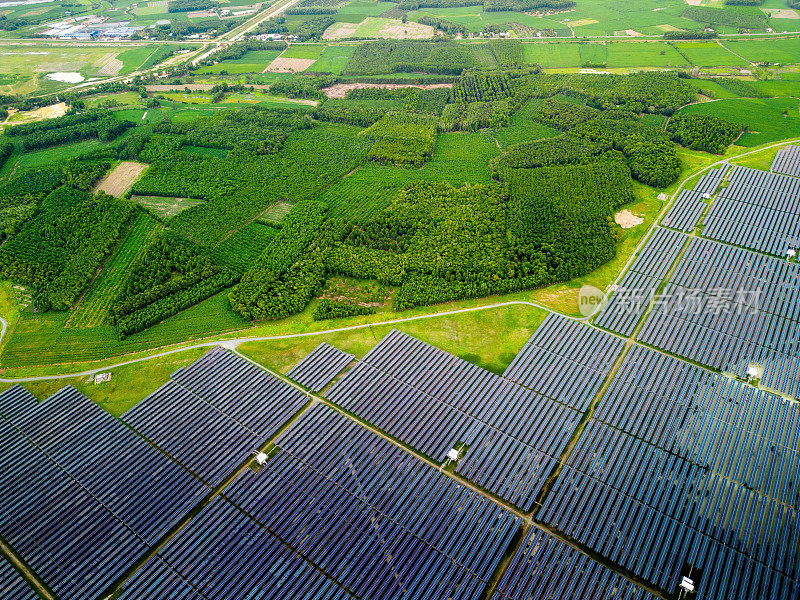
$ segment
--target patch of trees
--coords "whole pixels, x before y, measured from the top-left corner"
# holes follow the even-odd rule
[[[95,196],[67,187],[60,187],[46,197],[36,215],[21,226],[19,233],[8,240],[0,249],[0,272],[4,277],[35,288],[34,303],[41,310],[66,310],[72,306],[92,279],[103,259],[116,241],[136,208],[132,203],[101,194]]]
[[[413,166],[420,166],[431,157],[435,146],[438,125],[438,121],[435,116],[426,114],[398,111],[389,111],[380,120],[359,134],[375,141],[368,155],[369,160],[390,164]]]
[[[754,85],[751,82],[733,77],[721,77],[714,80],[721,86],[742,97],[759,98],[769,97],[769,94]]]
[[[484,11],[488,12],[511,11],[523,12],[537,10],[565,10],[576,7],[576,3],[571,0],[484,0]]]
[[[450,97],[450,90],[446,88],[423,89],[410,87],[392,89],[386,88],[366,88],[349,90],[346,96],[347,101],[358,102],[386,102],[386,105],[410,111],[429,113],[437,115],[441,114]]]
[[[599,116],[572,129],[570,133],[610,147],[621,152],[626,158],[634,179],[651,186],[663,188],[675,181],[680,173],[680,162],[677,156],[675,147],[667,134],[642,126],[636,115],[623,111],[609,111],[602,112]]]
[[[337,81],[337,77],[333,75],[305,76],[300,75],[296,75],[291,77],[280,79],[271,84],[270,89],[271,93],[294,98],[320,100],[324,100],[328,97],[320,89],[331,86]]]
[[[669,31],[663,34],[663,38],[666,40],[703,40],[714,39],[718,37],[717,31],[702,31],[698,30],[696,31]]]
[[[667,132],[672,140],[689,149],[703,151],[715,154],[722,154],[745,129],[743,125],[712,116],[706,115],[677,115],[672,117],[667,127]]]
[[[421,72],[459,75],[466,69],[478,66],[477,61],[469,49],[457,43],[447,40],[427,41],[405,40],[378,40],[363,43],[358,46],[349,60],[343,72],[344,75],[372,75],[403,72]]]
[[[315,115],[319,120],[352,125],[365,128],[370,126],[383,117],[390,109],[382,106],[372,106],[360,104],[356,104],[346,100],[338,99],[329,99],[317,108]]]
[[[214,0],[170,0],[167,4],[167,13],[190,12],[204,10],[218,7],[219,3]]]
[[[370,307],[366,307],[351,303],[326,299],[321,299],[318,305],[312,313],[312,319],[316,321],[374,314],[375,310]]]
[[[143,330],[207,298],[232,285],[236,278],[234,273],[213,263],[211,259],[190,243],[166,232],[151,245],[130,271],[122,292],[112,307],[112,317],[121,338]]]
[[[230,45],[215,53],[199,64],[210,64],[227,60],[237,60],[241,58],[249,52],[254,51],[274,50],[281,51],[287,47],[287,43],[280,41],[272,41],[246,40]]]
[[[467,104],[448,104],[443,111],[440,121],[440,130],[445,131],[476,131],[480,129],[504,127],[510,125],[511,119],[514,112],[514,108],[509,100],[499,100],[490,102],[474,102]]]
[[[504,153],[490,161],[490,166],[494,172],[501,172],[507,169],[526,168],[572,164],[580,164],[595,161],[611,149],[611,144],[594,142],[585,138],[567,134],[547,139],[525,142],[509,147]]]
[[[0,169],[5,164],[9,157],[13,154],[14,148],[13,143],[6,140],[0,140]]]
[[[468,31],[467,27],[449,20],[440,17],[436,17],[428,15],[423,15],[416,20],[421,24],[430,26],[448,35],[453,36],[459,34],[466,35]]]
[[[273,319],[300,312],[319,290],[324,282],[324,267],[320,256],[305,253],[325,218],[327,206],[320,202],[310,201],[297,204],[283,220],[281,229],[271,240],[254,266],[242,276],[241,280],[231,291],[229,295],[232,308],[245,317],[251,319]]]
[[[532,115],[533,119],[551,127],[564,131],[572,128],[593,118],[598,114],[598,110],[592,108],[581,104],[570,102],[566,102],[554,99],[550,99],[537,106]]]
[[[328,16],[321,16],[303,22],[292,32],[301,42],[316,39],[321,39],[324,32],[329,27],[335,22],[335,18]]]
[[[134,124],[125,120],[117,120],[111,114],[101,111],[86,111],[88,112],[69,115],[43,121],[8,128],[6,135],[21,139],[21,147],[25,150],[34,150],[90,138],[98,138],[105,141],[113,140]]]
[[[764,0],[725,0],[724,4],[730,6],[745,6],[758,7],[763,5]]]

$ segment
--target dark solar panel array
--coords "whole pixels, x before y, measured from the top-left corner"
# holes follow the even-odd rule
[[[750,364],[760,365],[763,370],[761,385],[797,397],[800,392],[800,361],[798,340],[800,315],[800,267],[794,263],[707,240],[693,238],[663,294],[648,317],[639,337],[639,341],[661,348],[703,364],[744,377]]]
[[[382,600],[406,598],[436,598],[469,599],[479,597],[520,526],[520,520],[506,510],[328,407],[316,404],[275,441],[278,451],[259,471],[246,470],[161,550],[146,574],[137,573],[124,587],[123,599],[162,600],[158,581],[180,590],[191,599],[190,588],[209,600],[236,598],[360,598]]]
[[[503,376],[508,379],[582,412],[586,410],[625,344],[624,340],[577,321],[551,313],[531,337],[506,370]]]
[[[28,584],[9,562],[0,554],[0,599],[5,600],[38,600],[39,596]]]
[[[308,401],[305,394],[278,378],[229,351],[218,347],[190,366],[176,372],[171,380],[122,416],[123,420],[201,479],[213,486],[220,483],[255,450],[260,447],[294,414]]]
[[[800,569],[800,521],[797,510],[708,469],[592,419],[544,503],[538,518],[669,592],[674,592],[683,566],[688,563],[700,569],[699,598],[797,598]]]
[[[346,353],[327,343],[323,342],[299,363],[289,371],[288,377],[309,389],[316,392],[320,391],[328,384],[348,365],[355,359],[354,355]]]
[[[564,600],[603,599],[626,600],[655,600],[655,596],[561,541],[536,527],[532,527],[513,558],[497,587],[491,600]]]
[[[698,191],[683,190],[662,220],[660,225],[684,232],[691,232],[696,226],[698,221],[707,207],[709,205]]]
[[[524,509],[530,508],[580,418],[577,411],[398,331],[392,331],[330,390],[328,399],[440,462],[445,460],[447,452],[460,443],[469,447],[456,468],[459,473]],[[561,365],[566,370],[572,365]]]
[[[67,387],[40,403],[20,387],[14,387],[0,395],[0,428],[3,480],[0,484],[0,534],[61,598],[92,598],[113,582],[207,493],[207,489],[186,471],[73,388]]]
[[[594,324],[630,337],[647,308],[656,291],[687,239],[685,235],[668,229],[656,228],[622,279],[611,297],[594,320]]]
[[[651,349],[636,346],[632,348],[596,411],[595,418],[769,497],[796,509],[800,506],[800,404],[724,376],[717,375]]]
[[[148,548],[138,537],[86,490],[7,421],[0,421],[0,534],[61,600],[84,600],[95,597],[121,576]]]
[[[800,147],[795,145],[788,145],[778,150],[770,168],[771,172],[794,176],[800,176]]]
[[[729,168],[726,164],[719,167],[711,169],[705,173],[694,187],[694,191],[700,194],[708,194],[713,195],[723,180]]]
[[[714,201],[704,222],[703,236],[783,257],[787,256],[787,250],[800,248],[800,179],[753,169],[735,166],[729,178],[730,184],[720,192],[719,197]]]

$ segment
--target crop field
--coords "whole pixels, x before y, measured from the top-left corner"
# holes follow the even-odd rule
[[[354,51],[356,46],[343,44],[339,45],[328,45],[313,65],[309,68],[311,72],[341,74],[347,63]]]
[[[737,144],[748,147],[800,136],[800,101],[796,97],[767,99],[728,99],[688,106],[681,110],[681,114],[699,114],[710,115],[746,124],[750,130],[742,135]]]
[[[756,40],[748,41],[723,41],[724,46],[749,61],[759,63],[763,62],[789,64],[796,63],[800,54],[800,38],[792,38],[788,39],[781,39],[760,41]]]
[[[259,73],[265,70],[270,63],[281,54],[280,51],[268,50],[249,51],[239,59],[232,59],[224,60],[215,65],[206,65],[196,71],[200,74],[214,74],[227,73],[232,74],[255,73]]]
[[[117,298],[131,267],[143,254],[161,230],[161,225],[146,213],[141,213],[132,224],[125,238],[109,259],[71,315],[66,325],[70,327],[81,328],[102,326],[108,316],[110,308]]]
[[[747,66],[749,63],[735,55],[716,42],[686,42],[684,43],[674,43],[675,49],[681,54],[693,65],[704,67],[723,66]]]
[[[339,7],[334,17],[337,22],[348,23],[360,23],[367,17],[373,17],[378,16],[390,9],[395,8],[396,4],[389,2],[372,2],[368,1],[352,0]]]

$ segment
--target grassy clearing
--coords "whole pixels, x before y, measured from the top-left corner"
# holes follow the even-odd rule
[[[310,59],[318,59],[326,47],[324,44],[293,44],[281,54],[281,58]]]
[[[185,198],[162,197],[158,196],[132,196],[131,199],[156,214],[163,219],[167,219],[191,207],[202,203],[202,200]]]
[[[162,228],[153,218],[144,213],[140,213],[133,223],[127,235],[111,257],[103,270],[93,283],[71,315],[67,325],[74,327],[95,327],[103,324],[106,319],[113,304],[119,295],[126,276],[134,262],[141,257]]]
[[[334,333],[304,338],[245,343],[239,347],[242,353],[272,369],[285,373],[324,340],[361,358],[383,337],[393,329],[402,331],[496,373],[502,373],[545,317],[547,312],[531,306],[515,305],[431,319],[371,327],[353,331]]]
[[[93,377],[80,377],[34,382],[26,382],[22,385],[41,401],[66,386],[71,385],[84,394],[114,416],[118,417],[131,408],[167,381],[170,375],[178,369],[188,365],[200,358],[209,349],[201,348],[185,351],[143,362],[110,369],[112,376],[111,381],[95,384]],[[9,383],[1,383],[0,391],[14,385]]]
[[[312,72],[325,73],[341,74],[349,59],[352,55],[356,47],[355,45],[331,45],[326,47],[318,59],[308,70]]]

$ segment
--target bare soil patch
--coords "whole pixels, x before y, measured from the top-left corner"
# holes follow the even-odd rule
[[[99,182],[94,191],[97,192],[102,191],[114,197],[123,197],[131,188],[147,168],[147,164],[130,161],[123,161],[105,178]]]
[[[295,73],[304,71],[317,61],[314,59],[307,59],[287,58],[277,57],[267,67],[263,72],[291,72]]]
[[[354,37],[360,24],[358,23],[347,23],[339,22],[333,24],[327,28],[322,37],[323,40],[333,40]]]
[[[769,14],[771,18],[786,19],[800,19],[800,14],[796,11],[792,9],[784,9],[780,8],[776,9],[772,8],[766,8],[761,10],[763,10]]]
[[[382,27],[376,35],[376,37],[394,39],[428,39],[434,36],[434,30],[431,26],[409,21],[405,23],[398,21],[391,21]]]
[[[644,219],[635,215],[629,210],[626,209],[619,212],[615,215],[615,221],[622,229],[628,229],[639,225],[643,223]]]
[[[425,84],[389,84],[367,83],[340,83],[321,90],[330,98],[344,98],[348,91],[355,89],[366,89],[373,88],[390,89],[413,88],[425,89],[448,88],[452,88],[453,83]]]
[[[66,103],[60,103],[28,111],[19,111],[13,108],[9,109],[9,116],[4,124],[15,125],[53,118],[60,117],[66,114],[67,108]]]

